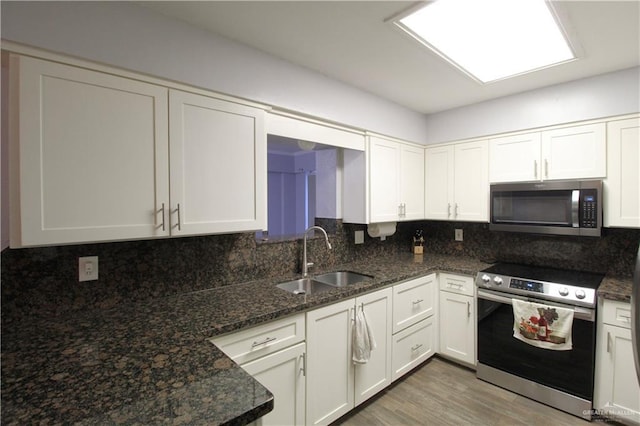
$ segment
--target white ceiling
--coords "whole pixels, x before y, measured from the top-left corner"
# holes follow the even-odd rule
[[[558,16],[579,55],[576,61],[510,79],[483,85],[472,80],[434,54],[429,52],[385,20],[413,6],[416,2],[396,1],[201,1],[193,2],[177,1],[143,2],[144,6],[234,40],[354,86],[414,110],[428,114],[559,83],[628,68],[640,65],[640,0],[614,1],[565,1],[552,1]]]

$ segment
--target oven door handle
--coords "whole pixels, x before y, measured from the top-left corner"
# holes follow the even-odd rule
[[[552,306],[560,307],[574,310],[574,318],[581,320],[585,320],[591,322],[595,322],[595,310],[581,307],[570,307],[555,303],[514,295],[505,296],[499,295],[493,292],[489,292],[482,289],[478,289],[477,294],[478,298],[505,304],[509,304],[512,305],[512,299],[515,299]]]

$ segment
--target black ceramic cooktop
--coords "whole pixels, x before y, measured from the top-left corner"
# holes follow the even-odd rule
[[[482,272],[530,280],[542,281],[573,286],[593,289],[597,289],[605,275],[603,274],[559,269],[507,263],[499,263],[482,271]]]

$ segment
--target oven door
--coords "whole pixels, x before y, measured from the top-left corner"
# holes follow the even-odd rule
[[[514,317],[511,299],[515,298],[545,304],[550,306],[571,307],[569,306],[502,293],[478,289],[477,300],[477,346],[479,363],[586,400],[592,401],[593,389],[595,347],[595,310],[586,308],[574,307],[574,318],[572,332],[572,349],[567,351],[559,351],[535,347],[513,337]]]

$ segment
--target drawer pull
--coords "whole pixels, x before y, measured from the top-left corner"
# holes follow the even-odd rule
[[[467,305],[468,317],[472,316],[471,315],[470,306],[470,302],[467,302]]]
[[[278,339],[275,337],[267,337],[266,339],[260,342],[258,342],[254,341],[251,346],[253,348],[257,347],[258,346],[264,345],[266,344],[274,341]]]
[[[464,284],[449,282],[448,281],[447,286],[450,288],[455,286],[458,289],[462,289],[464,286]]]
[[[412,302],[413,305],[416,305],[424,301],[423,299],[419,299],[417,300]]]
[[[411,347],[411,351],[416,351],[422,347],[424,345],[422,344],[416,344],[415,346]]]
[[[630,316],[618,314],[617,320],[623,322],[625,322],[630,323],[631,321]]]

